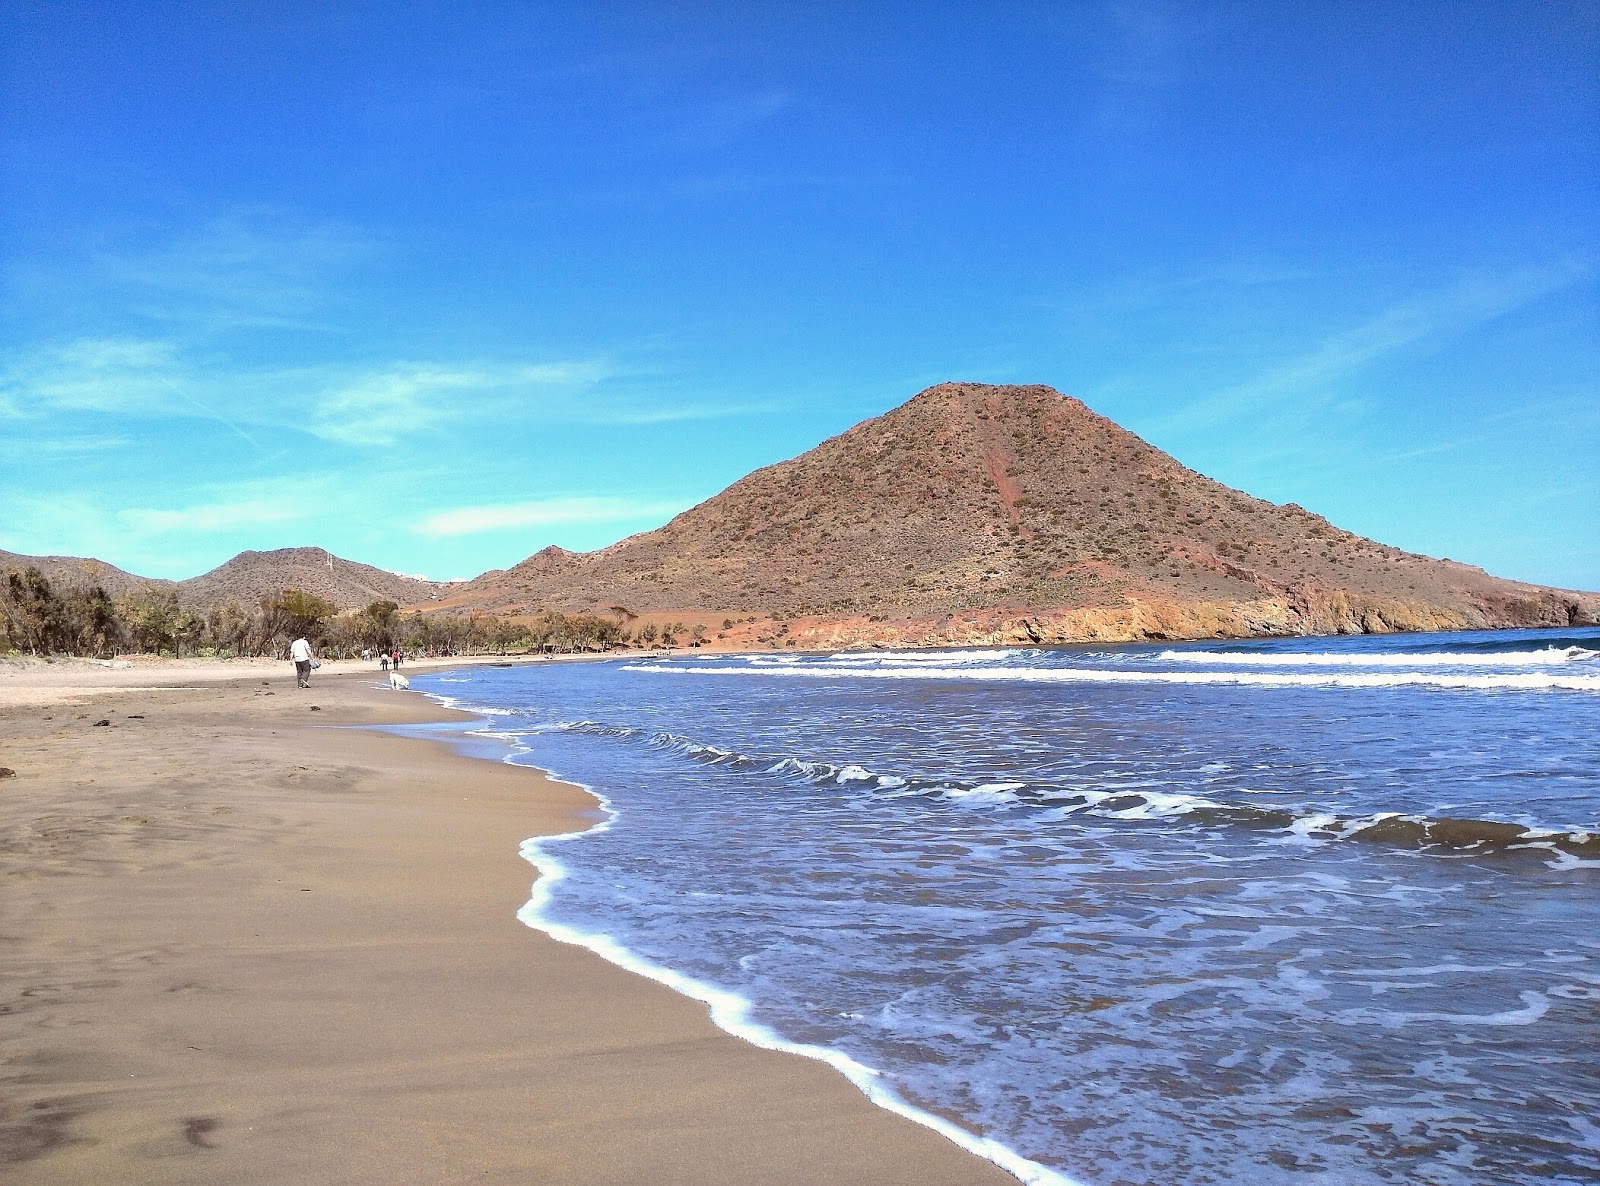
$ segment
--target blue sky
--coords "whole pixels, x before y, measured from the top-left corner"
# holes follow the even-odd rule
[[[548,542],[585,550],[652,527],[761,465],[787,458],[943,379],[1053,384],[1211,477],[1393,544],[1537,582],[1600,589],[1600,7],[1587,3],[472,5],[44,5],[0,2],[0,549],[94,555],[148,576],[193,576],[243,549],[310,544],[397,571],[455,578],[514,563]]]

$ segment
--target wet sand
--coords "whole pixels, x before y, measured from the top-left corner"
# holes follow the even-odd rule
[[[377,686],[373,674],[320,675],[302,692],[283,665],[224,676],[146,670],[136,685],[81,691],[131,674],[79,672],[33,692],[14,668],[0,682],[0,765],[17,771],[0,784],[0,1180],[15,1186],[37,1183],[1007,1183],[1014,1179],[928,1130],[876,1108],[831,1069],[810,1060],[758,1050],[713,1028],[702,1005],[525,928],[514,919],[535,873],[516,853],[525,836],[571,830],[595,815],[588,795],[529,770],[459,756],[440,743],[324,726],[419,722],[451,716],[420,697]]]

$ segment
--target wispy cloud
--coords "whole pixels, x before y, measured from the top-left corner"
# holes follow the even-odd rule
[[[1188,403],[1156,422],[1155,427],[1168,432],[1221,426],[1270,408],[1321,406],[1339,399],[1338,383],[1400,353],[1431,348],[1586,279],[1591,269],[1571,263],[1496,276],[1476,275],[1392,305],[1366,321],[1331,334],[1301,352],[1270,365],[1251,378]]]
[[[384,250],[376,237],[356,226],[331,220],[309,221],[269,208],[237,208],[186,229],[165,240],[149,244],[101,246],[90,253],[91,271],[133,314],[194,333],[281,327],[318,331],[326,328],[325,308],[339,293],[338,279]]]
[[[460,508],[431,514],[416,525],[415,530],[422,535],[436,538],[458,536],[532,527],[556,527],[580,524],[609,523],[661,519],[683,510],[681,503],[608,497],[560,497],[529,502]]]
[[[771,90],[757,93],[736,95],[717,102],[679,110],[669,113],[674,125],[661,136],[661,147],[674,152],[707,152],[719,149],[746,132],[772,119],[791,105],[793,100],[787,92]]]
[[[241,528],[292,522],[305,518],[303,508],[281,502],[259,501],[244,501],[203,504],[174,509],[132,508],[118,512],[117,518],[131,529],[147,534],[219,532],[233,531]]]
[[[135,420],[202,419],[219,423],[259,447],[254,428],[299,431],[344,445],[386,446],[431,430],[444,420],[471,422],[493,416],[595,423],[633,423],[706,418],[721,410],[699,404],[643,409],[597,396],[596,388],[622,372],[598,359],[488,362],[400,361],[363,368],[340,364],[272,370],[237,367],[215,353],[200,357],[169,338],[103,337],[46,345],[0,362],[0,417],[17,421],[89,413]]]
[[[562,362],[541,364],[448,365],[433,363],[401,363],[381,370],[356,375],[336,383],[316,397],[308,430],[326,439],[348,444],[384,445],[431,428],[443,419],[467,415],[482,401],[542,390],[567,390],[592,386],[608,377],[611,370],[599,362]]]
[[[170,413],[175,407],[171,383],[180,366],[176,347],[167,341],[126,337],[95,337],[36,348],[8,362],[0,362],[0,406],[10,416],[24,418],[56,410],[146,415]]]

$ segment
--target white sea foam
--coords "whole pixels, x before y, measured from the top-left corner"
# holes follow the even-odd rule
[[[590,830],[531,838],[523,842],[520,854],[539,871],[528,901],[516,914],[520,922],[559,941],[587,949],[619,967],[662,984],[676,992],[707,1005],[713,1023],[726,1032],[759,1047],[814,1059],[833,1067],[878,1106],[934,1130],[958,1146],[993,1163],[1030,1186],[1084,1186],[1071,1178],[1026,1158],[993,1139],[976,1136],[945,1119],[910,1104],[884,1084],[881,1072],[837,1050],[789,1040],[750,1016],[752,1004],[747,998],[644,958],[606,934],[584,930],[555,921],[548,914],[555,887],[568,875],[563,865],[546,850],[549,844],[609,829],[618,814],[606,797],[586,787],[600,802],[607,816]]]
[[[1389,1029],[1415,1024],[1461,1026],[1522,1026],[1534,1024],[1548,1013],[1551,1007],[1550,1000],[1544,993],[1528,990],[1518,994],[1523,1003],[1521,1009],[1509,1009],[1490,1014],[1460,1014],[1444,1012],[1407,1012],[1371,1009],[1351,1009],[1332,1014],[1332,1020],[1349,1025],[1376,1025]]]
[[[848,679],[932,679],[1000,682],[1207,685],[1282,687],[1364,688],[1425,687],[1471,690],[1570,691],[1600,692],[1600,674],[1573,675],[1541,672],[1453,673],[1416,671],[1316,673],[1306,672],[1241,672],[1219,671],[1189,672],[1028,667],[994,668],[923,666],[902,669],[857,668],[819,662],[778,668],[644,664],[630,664],[624,669],[637,672],[703,675],[745,675]]]
[[[648,960],[602,932],[587,931],[555,921],[548,915],[555,887],[567,877],[567,870],[546,846],[610,830],[620,814],[609,798],[591,786],[576,783],[597,800],[603,813],[602,819],[579,831],[529,838],[520,845],[520,855],[539,871],[528,900],[517,912],[518,921],[559,941],[591,950],[616,966],[650,979],[708,1006],[713,1023],[729,1034],[762,1048],[808,1057],[833,1067],[878,1106],[937,1132],[960,1147],[996,1165],[1029,1186],[1083,1186],[1087,1185],[1027,1158],[994,1139],[977,1136],[939,1116],[912,1105],[883,1083],[883,1073],[841,1052],[820,1046],[790,1041],[771,1028],[751,1019],[752,1004],[747,998]],[[510,765],[527,747],[515,744],[503,760]],[[439,702],[456,699],[440,693],[424,693]],[[858,767],[847,767],[840,773],[858,771],[865,777],[876,777]]]
[[[1205,650],[1165,650],[1157,657],[1165,662],[1201,665],[1315,667],[1514,667],[1547,666],[1600,659],[1600,652],[1573,646],[1564,648],[1549,647],[1538,650],[1494,652],[1359,653],[1318,652],[1314,653],[1209,651]]]
[[[1036,654],[1040,652],[1011,649],[961,650],[926,652],[841,652],[828,656],[828,661],[842,664],[861,665],[883,664],[896,666],[929,664],[946,665],[1004,661],[1025,654]],[[794,661],[803,661],[804,656],[792,656]]]

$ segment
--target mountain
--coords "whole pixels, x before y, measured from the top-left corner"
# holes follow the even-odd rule
[[[234,599],[248,606],[293,587],[333,602],[340,609],[360,608],[377,600],[392,600],[403,606],[429,602],[451,585],[402,576],[370,566],[339,558],[320,548],[290,548],[264,552],[246,551],[207,573],[178,583],[180,599],[189,604],[210,605]]]
[[[100,584],[115,596],[148,583],[173,588],[196,608],[236,598],[245,605],[296,587],[351,610],[379,599],[445,613],[482,609],[518,615],[552,609],[709,626],[721,646],[931,645],[1374,632],[1600,624],[1600,595],[1557,590],[1496,578],[1474,567],[1402,551],[1347,532],[1295,504],[1276,506],[1211,480],[1048,386],[939,385],[789,461],[756,471],[665,525],[589,554],[548,547],[516,565],[458,585],[406,578],[311,547],[242,553],[215,570],[183,582],[148,581],[96,560],[0,554],[0,569],[35,564],[57,583]]]
[[[340,558],[320,548],[292,548],[264,552],[246,551],[203,575],[179,582],[141,577],[96,559],[54,556],[29,556],[0,551],[0,571],[36,567],[57,587],[102,587],[115,598],[148,586],[176,590],[182,603],[199,609],[235,599],[248,607],[293,587],[332,601],[340,610],[359,608],[383,598],[407,607],[429,603],[453,585],[402,576]]]
[[[1084,406],[1048,387],[942,383],[793,459],[755,472],[661,527],[587,555],[549,547],[508,570],[487,573],[441,598],[440,608],[600,611],[617,604],[634,611],[717,617],[756,613],[780,622],[798,645],[902,644],[1375,632],[1600,622],[1600,597],[1501,580],[1470,566],[1408,553],[1353,534],[1294,504],[1276,506],[1210,480]]]
[[[174,587],[174,582],[140,577],[97,559],[79,557],[22,555],[0,550],[0,575],[10,569],[36,568],[56,587],[101,587],[114,598],[151,584],[163,589]]]

